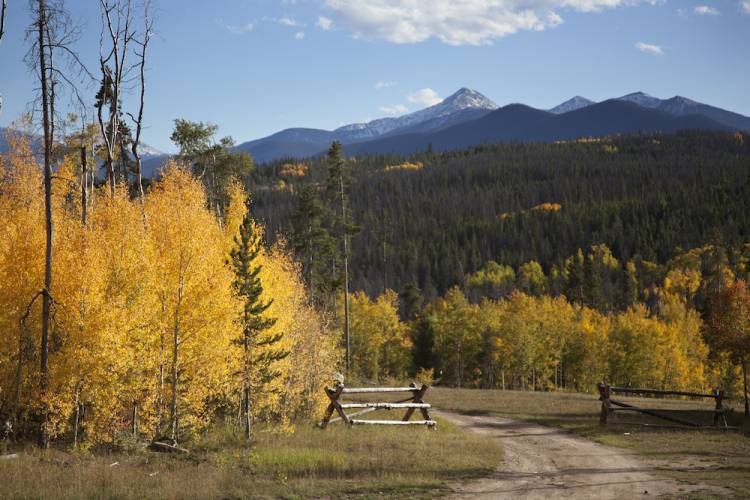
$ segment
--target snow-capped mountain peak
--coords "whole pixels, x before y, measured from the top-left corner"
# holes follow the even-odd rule
[[[644,107],[651,108],[655,108],[659,106],[662,101],[658,98],[652,96],[646,93],[640,91],[634,93],[628,94],[617,99],[623,101],[631,102]]]
[[[343,126],[338,128],[334,132],[345,135],[348,140],[368,139],[389,133],[395,130],[415,126],[429,121],[434,123],[433,128],[439,127],[443,120],[458,112],[469,110],[482,111],[491,111],[498,108],[497,104],[479,92],[466,88],[462,88],[439,103],[421,110],[397,117],[382,118],[365,123],[357,123]]]
[[[562,114],[589,106],[595,103],[595,102],[584,97],[580,96],[574,96],[574,97],[548,110],[550,112],[554,114]]]
[[[141,157],[145,159],[156,157],[165,156],[165,153],[153,147],[143,143],[140,143],[139,146],[138,151]]]
[[[498,108],[497,104],[479,92],[466,88],[462,88],[441,102],[431,108],[442,107],[451,107],[453,112],[465,109],[479,109],[494,110]]]

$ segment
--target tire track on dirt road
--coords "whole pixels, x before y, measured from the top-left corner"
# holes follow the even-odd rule
[[[469,415],[439,411],[438,416],[472,432],[497,440],[503,447],[505,459],[497,471],[487,478],[454,486],[454,492],[449,498],[499,499],[506,498],[578,498],[619,499],[666,496],[678,497],[697,494],[712,497],[731,495],[730,491],[710,486],[684,484],[672,479],[661,477],[656,467],[647,463],[632,452],[599,444],[564,430],[500,417]]]

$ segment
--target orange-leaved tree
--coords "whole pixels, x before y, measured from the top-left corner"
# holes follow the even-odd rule
[[[720,290],[713,295],[710,302],[710,311],[706,330],[707,338],[715,353],[725,353],[742,368],[745,416],[750,416],[750,405],[748,401],[747,371],[750,358],[750,289],[745,281],[738,280],[727,287]]]

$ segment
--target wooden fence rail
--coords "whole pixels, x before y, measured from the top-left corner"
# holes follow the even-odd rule
[[[727,422],[726,414],[731,410],[723,406],[725,391],[715,390],[710,394],[681,391],[675,391],[635,388],[614,387],[600,382],[598,386],[601,401],[600,424],[606,425],[610,416],[617,412],[627,411],[640,413],[681,425],[696,428],[704,428],[709,427],[721,429],[729,429]],[[665,414],[670,409],[660,408],[642,408],[612,399],[612,396],[617,394],[628,395],[680,396],[699,398],[709,398],[715,400],[715,408],[711,410],[699,410],[703,412],[713,413],[713,426],[707,426],[699,422],[689,420],[672,415]]]
[[[414,382],[408,387],[374,387],[348,388],[338,383],[334,388],[325,387],[325,392],[330,401],[321,423],[319,424],[320,428],[325,429],[329,423],[341,421],[350,426],[357,425],[423,425],[434,429],[437,423],[431,419],[428,410],[431,405],[422,401],[429,386],[425,385],[418,387]],[[401,393],[405,392],[411,393],[410,397],[393,402],[358,402],[342,403],[340,400],[343,394],[368,394]],[[393,409],[405,409],[406,413],[401,420],[369,420],[352,418],[379,410],[391,410]],[[416,409],[421,412],[423,420],[410,420]],[[346,415],[345,409],[360,409],[362,410]],[[338,414],[337,418],[332,418],[334,411]]]

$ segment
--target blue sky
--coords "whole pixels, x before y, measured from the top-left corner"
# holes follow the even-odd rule
[[[148,69],[145,142],[165,151],[175,150],[168,137],[175,117],[218,123],[220,135],[231,135],[238,142],[255,139],[288,127],[301,126],[332,129],[341,125],[419,109],[463,87],[479,90],[502,106],[515,101],[546,109],[578,94],[597,101],[639,90],[664,98],[679,94],[750,116],[750,0],[369,0],[158,0],[157,22]],[[6,38],[0,43],[0,91],[4,99],[0,125],[8,125],[27,108],[35,81],[22,62],[26,47],[23,31],[29,21],[26,0],[9,0]],[[96,67],[99,32],[99,2],[92,0],[67,0],[68,9],[84,24],[77,48],[92,69]],[[132,110],[136,101],[128,96],[124,106]],[[86,91],[93,101],[94,87]]]

